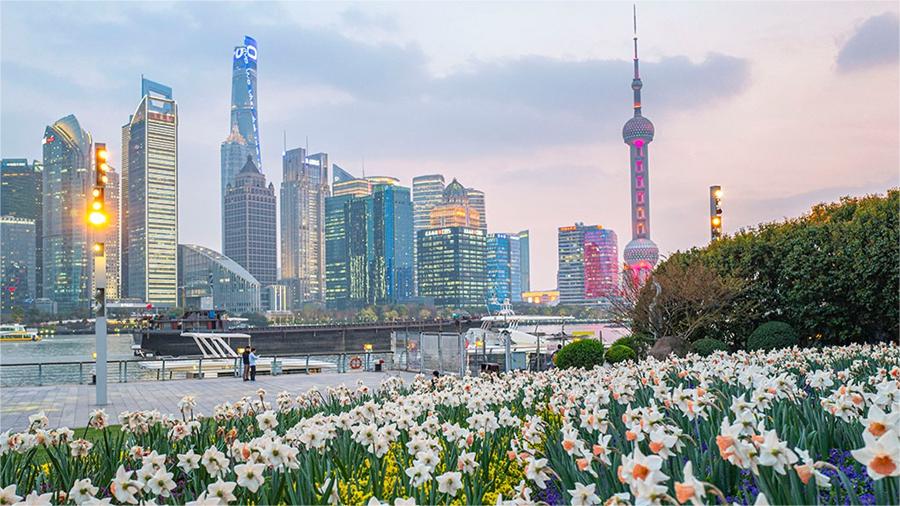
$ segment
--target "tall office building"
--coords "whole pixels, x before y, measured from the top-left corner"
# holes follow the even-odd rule
[[[487,232],[486,210],[485,203],[485,195],[483,191],[472,188],[467,188],[466,191],[470,206],[478,212],[480,219],[480,229]]]
[[[513,257],[513,250],[516,250],[516,257],[518,257],[518,243],[513,248],[510,235],[503,233],[492,233],[487,235],[486,244],[487,299],[496,307],[489,308],[493,311],[497,310],[501,304],[507,300],[512,301]]]
[[[332,189],[334,185],[356,179],[351,173],[336,164],[332,164]]]
[[[413,295],[412,239],[413,235],[412,217],[413,213],[409,189],[395,184],[374,184],[371,195],[340,195],[326,198],[326,300],[329,306],[337,308],[358,307],[365,305],[397,302]]]
[[[519,250],[519,266],[520,282],[519,280],[520,294],[513,293],[514,301],[522,301],[521,292],[526,292],[531,291],[530,278],[530,235],[528,230],[523,230],[516,234],[518,240]]]
[[[257,87],[258,46],[255,40],[245,35],[243,44],[235,47],[232,62],[231,132],[236,131],[245,142],[254,159],[255,166],[262,172],[257,111],[258,94]],[[226,168],[223,163],[223,176],[222,187],[225,187],[243,166],[244,156],[238,165],[232,165],[228,167],[231,172],[226,173]]]
[[[634,74],[632,83],[634,116],[626,122],[623,128],[623,138],[630,152],[632,239],[626,246],[623,252],[624,259],[631,277],[637,283],[642,283],[649,275],[659,258],[658,246],[650,239],[650,196],[648,148],[654,137],[655,129],[651,121],[642,115],[641,93],[642,83],[639,72],[638,48],[636,30],[636,15],[635,18],[634,51]]]
[[[257,280],[264,286],[274,284],[277,278],[276,219],[276,201],[274,185],[270,183],[266,186],[266,177],[256,168],[251,155],[247,155],[244,166],[227,187],[224,197],[225,221],[228,225],[223,235],[224,255],[245,268]]]
[[[437,174],[415,176],[412,181],[412,190],[414,230],[414,234],[418,234],[418,231],[430,228],[430,213],[433,207],[441,203],[443,199],[444,181],[443,175]],[[417,275],[418,263],[416,259],[418,243],[416,236],[414,235],[414,289],[418,294],[418,286]]]
[[[281,278],[285,284],[289,284],[292,290],[293,308],[307,302],[325,302],[325,243],[324,236],[325,214],[325,197],[329,195],[328,156],[323,153],[307,156],[305,148],[296,148],[283,153],[283,178],[280,191],[281,213]]]
[[[93,182],[92,173],[92,138],[80,125],[74,115],[68,115],[46,128],[43,140],[43,193],[42,197],[43,245],[43,296],[55,302],[60,312],[67,313],[78,312],[86,315],[89,307],[89,294],[92,260],[89,244],[90,239],[86,224],[87,200],[88,190]]]
[[[37,268],[36,255],[36,224],[35,220],[6,215],[0,217],[0,291],[0,310],[5,312],[17,307],[22,308],[36,298],[36,272]]]
[[[479,228],[456,226],[421,230],[417,234],[417,260],[419,291],[419,296],[433,298],[435,305],[458,308],[471,307],[483,308],[485,303],[486,275],[486,252],[485,233]]]
[[[432,207],[430,214],[430,221],[429,228],[454,227],[462,227],[477,228],[483,231],[481,216],[478,210],[470,203],[468,190],[455,179],[444,189],[441,203]]]
[[[127,278],[127,297],[138,298],[155,306],[174,307],[178,301],[177,268],[178,239],[177,186],[177,141],[178,121],[177,106],[170,87],[142,78],[142,98],[131,118],[128,135],[127,172],[126,209],[126,225],[122,233],[127,253],[123,260],[123,278]]]
[[[196,309],[222,309],[234,314],[241,314],[261,311],[261,284],[244,268],[228,257],[203,246],[184,244],[179,244],[178,267],[179,303],[182,307]]]
[[[35,160],[30,164],[27,159],[7,159],[0,160],[0,216],[9,216],[33,220],[35,224],[35,254],[36,258],[35,273],[35,283],[32,287],[35,297],[42,297],[42,223],[43,170],[41,161]]]
[[[108,179],[105,192],[105,200],[110,219],[104,234],[104,248],[106,259],[107,282],[106,295],[107,299],[121,299],[121,232],[122,228],[121,213],[121,186],[120,175],[110,164],[110,169],[106,174]]]
[[[573,226],[561,227],[558,231],[558,252],[559,256],[558,279],[559,301],[563,304],[590,304],[600,302],[615,295],[618,285],[618,261],[617,238],[615,232],[597,225],[585,225],[578,223]]]
[[[221,169],[220,173],[221,199],[221,225],[222,249],[225,250],[225,238],[228,228],[233,225],[227,221],[225,206],[225,197],[229,186],[233,184],[235,178],[244,166],[249,155],[252,159],[254,157],[246,141],[240,133],[237,125],[233,124],[231,133],[220,146],[220,159]]]
[[[119,183],[119,215],[120,219],[119,228],[119,248],[120,262],[119,270],[120,274],[119,287],[119,294],[120,298],[124,298],[128,297],[128,264],[127,260],[128,252],[128,226],[129,220],[128,203],[129,183],[128,185],[129,164],[128,158],[131,130],[131,123],[134,117],[130,114],[128,121],[121,129],[121,163]]]

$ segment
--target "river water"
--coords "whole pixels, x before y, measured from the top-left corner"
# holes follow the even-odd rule
[[[38,362],[76,361],[91,361],[95,350],[95,335],[46,335],[39,341],[0,342],[0,364],[16,364]],[[131,350],[132,340],[131,334],[109,334],[108,339],[108,355],[111,360],[122,360],[133,358],[133,354]]]

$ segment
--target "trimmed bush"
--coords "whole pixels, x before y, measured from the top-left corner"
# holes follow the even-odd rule
[[[613,364],[629,360],[636,360],[636,354],[634,350],[622,344],[613,344],[606,354],[606,359],[609,363]]]
[[[728,351],[728,346],[723,342],[719,340],[710,338],[703,338],[692,343],[691,347],[691,351],[701,356],[707,356],[716,351]]]
[[[558,351],[555,356],[555,363],[558,368],[582,368],[589,369],[604,363],[604,346],[600,341],[593,339],[582,339],[568,344]]]
[[[653,342],[653,339],[651,335],[644,333],[636,333],[622,337],[613,342],[610,346],[620,345],[625,346],[633,350],[639,358],[640,357],[644,356],[646,351]]]
[[[747,349],[752,351],[759,350],[766,350],[766,351],[794,346],[798,343],[799,337],[797,333],[789,324],[778,321],[772,321],[760,325],[751,335],[747,341]]]

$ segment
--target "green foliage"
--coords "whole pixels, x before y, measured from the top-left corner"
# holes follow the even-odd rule
[[[644,357],[647,350],[653,342],[653,337],[649,334],[641,332],[637,332],[630,335],[622,337],[613,342],[611,346],[621,345],[629,348],[635,352],[638,357]]]
[[[760,325],[751,335],[747,341],[747,350],[764,350],[768,351],[776,349],[790,347],[796,345],[799,340],[797,333],[789,324],[778,321],[772,321]]]
[[[593,339],[582,339],[568,344],[558,351],[555,356],[555,363],[558,368],[582,368],[589,369],[604,363],[604,346],[600,341]]]
[[[695,353],[701,356],[707,356],[716,351],[728,351],[728,347],[727,344],[717,339],[709,338],[703,338],[696,341],[691,344],[691,352]]]
[[[263,328],[269,325],[265,315],[258,313],[246,313],[241,317],[247,318],[247,325],[250,327]]]
[[[619,344],[613,344],[606,353],[606,359],[609,363],[614,364],[628,360],[636,360],[636,354],[634,350],[627,346]]]
[[[789,323],[801,337],[817,344],[835,344],[854,341],[877,340],[896,340],[900,330],[900,244],[900,189],[890,189],[887,194],[852,198],[846,197],[835,203],[817,205],[806,215],[788,221],[764,224],[718,240],[705,247],[673,254],[656,268],[662,271],[675,264],[703,264],[721,275],[740,278],[746,285],[717,320],[705,326],[697,336],[719,339],[741,349],[747,338],[759,324],[775,319]]]

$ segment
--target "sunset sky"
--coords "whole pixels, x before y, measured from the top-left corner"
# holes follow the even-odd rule
[[[121,127],[140,102],[140,75],[171,86],[179,106],[179,241],[219,248],[219,146],[228,134],[232,50],[247,34],[259,44],[259,114],[264,174],[279,187],[284,131],[289,148],[306,145],[357,175],[387,175],[399,177],[405,186],[417,174],[440,173],[486,192],[489,231],[532,230],[532,288],[550,289],[556,286],[556,228],[579,221],[615,229],[621,250],[630,239],[627,149],[620,128],[631,115],[632,3],[214,3],[19,3],[0,3],[0,150],[3,157],[41,158],[41,137],[45,126],[73,112],[97,142],[107,142],[119,160]],[[708,186],[718,183],[724,188],[725,232],[802,213],[814,203],[885,190],[900,183],[900,78],[897,2],[747,2],[637,3],[644,113],[657,127],[650,149],[651,234],[664,254],[708,241]]]

